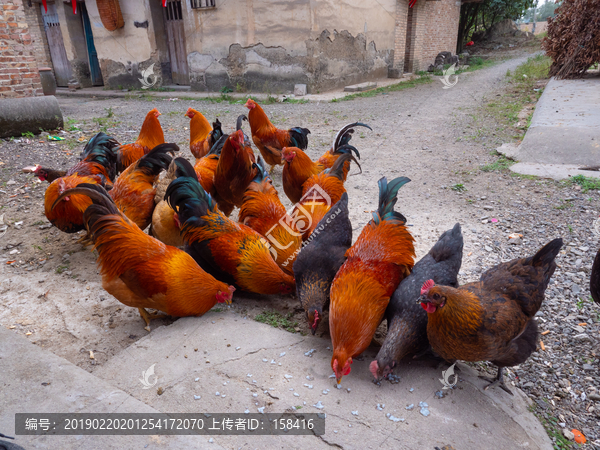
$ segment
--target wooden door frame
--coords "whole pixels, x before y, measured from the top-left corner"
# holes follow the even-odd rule
[[[167,0],[167,7],[163,8],[163,19],[165,31],[165,36],[171,69],[171,76],[173,83],[186,86],[190,85],[189,73],[189,69],[187,61],[187,52],[185,34],[185,29],[183,17],[183,11],[185,10],[186,0],[171,0]],[[181,10],[176,13],[180,15],[180,19],[174,20],[168,20],[169,8],[169,4],[173,4],[178,1],[181,3]],[[174,39],[169,25],[170,22],[181,22],[180,35],[181,39],[176,43]],[[181,60],[177,57],[178,49],[181,56]],[[178,70],[176,71],[173,70],[174,65]],[[183,70],[178,69],[181,64]]]

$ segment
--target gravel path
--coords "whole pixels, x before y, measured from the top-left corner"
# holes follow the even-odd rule
[[[426,253],[442,232],[460,221],[465,239],[465,254],[461,275],[461,283],[477,280],[481,272],[499,262],[530,255],[553,238],[561,236],[567,245],[558,257],[558,268],[538,316],[543,346],[525,364],[510,370],[509,380],[532,397],[542,420],[556,420],[558,428],[579,429],[600,449],[600,378],[598,370],[600,319],[598,306],[588,300],[589,271],[599,242],[592,225],[599,213],[598,191],[583,192],[572,185],[512,176],[508,173],[480,171],[481,166],[497,160],[490,152],[502,143],[495,132],[500,125],[481,108],[506,89],[505,74],[527,59],[523,55],[482,70],[460,75],[457,86],[445,90],[439,81],[403,91],[335,103],[273,104],[264,108],[279,127],[304,126],[311,130],[308,153],[314,159],[327,150],[336,131],[347,123],[358,120],[372,125],[374,132],[358,130],[352,142],[361,152],[362,175],[348,177],[347,188],[350,197],[351,217],[356,237],[377,204],[377,180],[381,177],[409,176],[413,181],[401,189],[396,209],[407,217],[417,242],[418,258]],[[247,110],[240,104],[177,100],[107,100],[59,98],[63,111],[82,132],[68,133],[66,143],[52,144],[41,138],[0,141],[0,214],[7,229],[0,239],[0,324],[26,336],[40,345],[90,371],[145,334],[138,312],[123,306],[101,289],[93,256],[74,241],[78,237],[65,235],[49,227],[43,213],[43,194],[46,184],[33,183],[30,176],[19,173],[21,168],[35,163],[60,168],[73,164],[86,138],[99,130],[98,119],[121,143],[134,140],[148,109],[158,107],[167,141],[179,142],[184,155],[191,158],[187,145],[189,120],[183,115],[189,106],[201,111],[211,120],[218,116],[227,131],[234,128],[236,117]],[[286,302],[252,299],[236,307],[251,315],[267,307],[277,308],[299,322],[297,331],[307,331],[295,298]],[[274,170],[274,182],[281,192],[281,168]],[[96,359],[89,360],[89,349],[94,351]],[[523,237],[508,240],[515,232]],[[461,184],[466,190],[452,190]]]

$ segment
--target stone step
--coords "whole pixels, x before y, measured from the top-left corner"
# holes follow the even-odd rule
[[[344,88],[344,92],[360,92],[369,90],[373,89],[377,87],[377,83],[375,82],[366,82],[364,83],[363,83],[347,86]]]

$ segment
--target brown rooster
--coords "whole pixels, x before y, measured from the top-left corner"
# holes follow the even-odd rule
[[[487,387],[498,385],[508,393],[513,394],[504,383],[503,374],[504,367],[517,365],[525,362],[536,348],[538,332],[534,317],[541,306],[548,283],[556,268],[555,259],[563,244],[562,239],[558,238],[548,243],[532,257],[517,259],[495,266],[482,274],[480,281],[458,287],[438,286],[430,279],[422,286],[421,305],[428,314],[427,336],[434,351],[448,361],[462,360],[467,361],[489,361],[498,367],[497,377]]]
[[[228,136],[223,146],[214,175],[214,188],[217,195],[216,197],[218,204],[220,199],[229,204],[241,207],[243,202],[244,194],[249,185],[256,176],[258,171],[255,165],[256,160],[252,149],[244,145],[244,136],[243,131],[239,130]]]
[[[101,132],[90,139],[83,150],[81,156],[81,161],[65,172],[61,172],[36,166],[31,168],[24,168],[23,171],[33,173],[42,181],[46,180],[51,183],[46,190],[44,203],[45,215],[51,223],[63,232],[72,233],[80,231],[84,229],[83,213],[91,203],[88,197],[79,195],[65,197],[59,204],[52,208],[57,198],[65,191],[76,186],[81,183],[88,183],[105,185],[110,188],[115,177],[116,167],[116,155],[113,150],[119,145],[115,139]]]
[[[256,164],[258,171],[256,178],[251,182],[244,196],[244,200],[239,213],[239,222],[251,228],[266,238],[269,242],[271,251],[278,265],[287,273],[293,275],[292,267],[302,244],[302,235],[293,229],[293,222],[287,213],[279,198],[277,191],[274,187],[260,155]]]
[[[185,242],[185,249],[203,269],[217,278],[230,284],[234,284],[244,290],[260,294],[290,294],[295,286],[293,277],[283,272],[273,259],[263,237],[247,226],[231,221],[218,209],[214,200],[202,189],[189,162],[181,157],[174,160],[178,166],[178,178],[172,182],[167,190],[166,197],[172,208],[177,211],[176,220],[180,223]]]
[[[176,248],[167,246],[140,230],[137,226],[118,210],[110,197],[101,187],[96,185],[84,184],[65,192],[56,200],[55,205],[66,196],[84,195],[89,197],[94,203],[86,209],[84,216],[88,232],[99,254],[98,261],[102,276],[103,288],[125,305],[139,309],[140,314],[146,323],[146,330],[150,331],[150,320],[160,315],[147,313],[146,308],[157,309],[169,315],[180,317],[201,315],[209,310],[217,303],[230,303],[235,288],[217,280],[202,270],[188,254]]]
[[[208,153],[216,142],[223,134],[220,121],[218,119],[214,122],[212,127],[206,118],[199,112],[192,108],[189,108],[185,115],[190,118],[190,151],[196,159],[200,159]]]
[[[275,127],[270,121],[261,106],[257,104],[254,100],[248,99],[245,106],[249,109],[248,117],[253,141],[259,150],[267,164],[273,167],[282,164],[281,155],[283,147],[296,147],[305,150],[308,145],[308,140],[307,136],[311,132],[305,128],[295,127],[288,130],[282,130]]]
[[[117,154],[117,168],[118,172],[122,172],[128,167],[158,145],[164,143],[164,133],[158,120],[159,112],[155,107],[147,114],[142,126],[138,139],[134,142],[129,144],[122,144],[119,148]]]
[[[367,349],[378,326],[383,318],[391,296],[402,279],[409,275],[414,263],[414,239],[405,226],[406,220],[400,213],[394,211],[398,189],[410,180],[405,177],[397,178],[388,183],[384,176],[379,182],[379,209],[373,213],[373,218],[363,229],[356,242],[346,253],[347,260],[343,264],[332,283],[330,296],[331,300],[329,316],[330,331],[333,347],[332,365],[338,384],[344,376],[350,374],[352,359]]]
[[[339,149],[348,145],[357,126],[361,126],[367,128],[372,131],[372,128],[368,125],[360,122],[356,122],[344,126],[339,130],[334,139],[331,149],[322,155],[317,162],[319,164],[326,168],[331,168],[340,155]],[[350,146],[351,150],[355,152],[357,158],[360,159],[360,156],[358,152],[354,147]],[[345,172],[347,173],[349,169],[349,165]]]

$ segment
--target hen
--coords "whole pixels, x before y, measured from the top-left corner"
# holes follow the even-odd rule
[[[74,233],[84,229],[83,213],[91,203],[88,197],[79,195],[71,196],[65,196],[61,202],[52,209],[52,206],[60,195],[67,190],[76,186],[81,183],[87,183],[111,186],[116,172],[116,156],[113,149],[119,145],[115,139],[103,133],[99,133],[89,140],[81,154],[81,161],[64,173],[64,176],[58,176],[62,173],[37,166],[30,171],[43,180],[52,180],[45,193],[44,206],[46,216],[51,223],[63,232]]]
[[[362,353],[369,345],[375,332],[383,317],[391,296],[403,278],[409,275],[414,264],[414,239],[405,226],[406,220],[400,213],[394,211],[398,189],[410,180],[405,177],[397,178],[388,183],[384,176],[379,182],[379,206],[377,211],[372,213],[373,218],[363,229],[356,242],[346,253],[347,259],[341,267],[333,281],[330,294],[331,300],[329,316],[330,331],[333,347],[333,354],[331,362],[338,384],[344,376],[350,373],[353,358]]]
[[[562,239],[558,238],[547,244],[532,257],[517,259],[496,266],[482,274],[480,281],[458,287],[436,286],[431,279],[422,286],[421,306],[428,312],[427,336],[434,351],[448,361],[460,360],[469,361],[489,361],[498,367],[497,377],[488,387],[498,385],[508,393],[512,394],[503,381],[503,368],[524,363],[536,348],[538,332],[534,317],[541,306],[548,283],[556,268],[555,259],[563,244]]]
[[[217,194],[217,202],[222,199],[227,204],[241,207],[243,202],[244,194],[249,185],[256,176],[258,171],[255,165],[256,160],[253,152],[251,148],[245,146],[243,131],[239,130],[229,135],[224,143],[214,175],[214,188]]]
[[[109,194],[118,208],[122,212],[141,229],[143,230],[150,224],[155,206],[155,198],[156,190],[154,186],[158,179],[160,172],[167,169],[173,158],[167,153],[173,153],[179,151],[179,147],[171,142],[157,146],[122,172],[115,182]]]
[[[299,253],[293,267],[296,284],[297,295],[306,314],[313,336],[323,318],[323,311],[328,307],[330,299],[330,290],[333,279],[346,259],[345,255],[352,243],[352,226],[349,219],[348,206],[348,196],[345,192],[339,201],[333,205],[329,213],[318,224],[315,230]]]
[[[185,115],[190,118],[190,151],[196,159],[199,159],[206,155],[217,141],[223,134],[220,121],[218,119],[214,122],[212,127],[206,118],[199,112],[189,107]]]
[[[86,226],[95,248],[99,252],[98,260],[104,289],[125,305],[139,309],[140,314],[146,323],[146,328],[149,332],[150,320],[159,316],[147,312],[144,308],[153,308],[177,317],[202,315],[209,310],[217,303],[225,302],[230,303],[235,288],[217,280],[202,270],[190,256],[183,251],[166,245],[147,235],[119,211],[104,189],[96,185],[83,184],[63,193],[54,204],[59,202],[66,196],[84,195],[90,198],[93,204],[87,208],[84,215]]]
[[[318,224],[325,216],[330,209],[332,204],[336,203],[340,200],[343,193],[346,192],[343,181],[345,164],[351,160],[358,164],[355,158],[350,154],[343,154],[338,158],[333,167],[309,178],[303,185],[302,197],[297,203],[292,213],[292,218],[297,225],[297,229],[303,233],[304,241],[308,238]]]
[[[214,200],[202,189],[189,162],[182,158],[176,158],[179,178],[173,181],[167,190],[166,198],[171,206],[177,213],[176,219],[181,225],[186,250],[202,268],[217,278],[236,285],[244,290],[261,294],[289,294],[295,286],[293,277],[283,272],[272,258],[263,237],[247,226],[236,223],[226,217],[218,208]]]
[[[281,152],[284,147],[296,147],[305,150],[308,145],[308,135],[311,132],[305,128],[295,127],[288,130],[282,130],[275,127],[270,121],[261,106],[257,104],[254,100],[248,99],[245,106],[249,109],[248,118],[251,130],[252,140],[259,150],[267,164],[273,166],[282,164],[281,157]]]
[[[394,293],[385,313],[388,331],[387,335],[375,361],[371,362],[370,369],[373,375],[377,380],[388,375],[403,358],[421,353],[428,349],[429,345],[427,338],[427,315],[416,301],[419,297],[421,287],[426,280],[432,279],[439,284],[457,287],[458,283],[457,276],[461,266],[463,251],[463,239],[460,225],[457,223],[452,230],[446,231],[426,255],[415,264],[410,275],[402,281]]]
[[[117,169],[120,173],[152,149],[165,142],[164,137],[164,133],[158,120],[159,112],[155,107],[147,114],[142,126],[139,136],[135,142],[128,144],[122,144],[119,148],[117,154]]]
[[[287,213],[279,198],[277,190],[272,185],[272,181],[261,157],[259,156],[257,166],[258,172],[256,177],[250,184],[245,193],[244,198],[239,214],[239,222],[251,228],[266,238],[269,242],[271,252],[279,266],[285,272],[291,275],[293,274],[292,268],[298,252],[302,244],[302,234],[295,230],[293,222]]]

